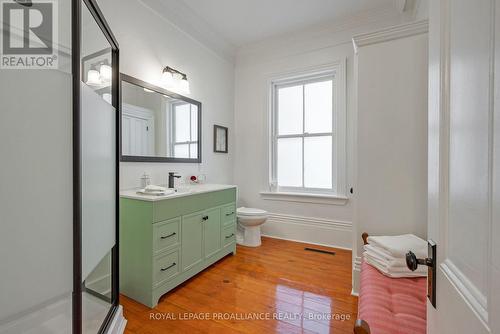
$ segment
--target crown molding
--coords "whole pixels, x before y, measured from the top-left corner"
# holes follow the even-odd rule
[[[274,59],[307,53],[335,46],[352,43],[352,35],[360,34],[380,29],[405,22],[403,16],[391,5],[367,11],[359,12],[350,16],[341,18],[332,22],[314,25],[302,30],[272,36],[263,40],[251,43],[237,48],[236,61],[237,66],[244,66]]]
[[[356,54],[358,53],[360,47],[388,41],[401,38],[427,33],[428,31],[428,20],[422,20],[410,23],[394,26],[373,32],[357,35],[352,38],[353,47]]]

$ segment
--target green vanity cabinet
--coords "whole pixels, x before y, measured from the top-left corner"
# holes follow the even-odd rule
[[[220,190],[177,196],[158,198],[135,196],[131,193],[127,196],[122,195],[120,202],[120,292],[129,297],[151,307],[155,307],[162,295],[227,255],[236,252],[235,232],[236,228],[236,187],[227,187]]]
[[[182,217],[182,232],[183,232],[181,249],[182,253],[182,270],[186,271],[203,261],[203,228],[204,230],[203,222],[203,213],[194,213],[196,214],[187,215]]]

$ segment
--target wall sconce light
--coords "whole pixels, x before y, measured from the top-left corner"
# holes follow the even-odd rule
[[[87,72],[87,79],[86,84],[90,86],[103,87],[109,86],[111,82],[112,76],[112,68],[106,60],[105,62],[101,62],[93,65],[91,67]]]
[[[100,76],[102,81],[107,83],[111,81],[112,77],[112,67],[106,64],[102,64],[99,69]]]
[[[182,92],[180,93],[190,94],[190,89],[188,80],[187,75],[183,73],[168,66],[163,69],[162,76],[161,80],[165,87],[172,90]]]
[[[98,86],[102,84],[100,76],[100,73],[96,70],[89,70],[87,73],[87,79],[86,84],[89,85],[94,86]]]

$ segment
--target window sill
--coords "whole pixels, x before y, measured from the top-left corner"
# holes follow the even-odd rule
[[[290,202],[309,203],[319,204],[336,205],[346,205],[349,200],[347,197],[336,195],[320,194],[306,193],[284,192],[274,192],[264,191],[259,193],[264,200],[286,201]]]

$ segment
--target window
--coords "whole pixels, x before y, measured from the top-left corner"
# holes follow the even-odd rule
[[[272,84],[272,101],[271,170],[271,189],[276,192],[295,192],[345,195],[345,94],[344,72],[340,65],[333,70],[287,79],[274,80]],[[342,69],[342,75],[338,74]]]
[[[198,154],[198,109],[196,105],[183,102],[178,103],[173,103],[171,106],[171,121],[169,122],[170,126],[171,138],[170,152],[173,157],[180,158],[197,158]]]

